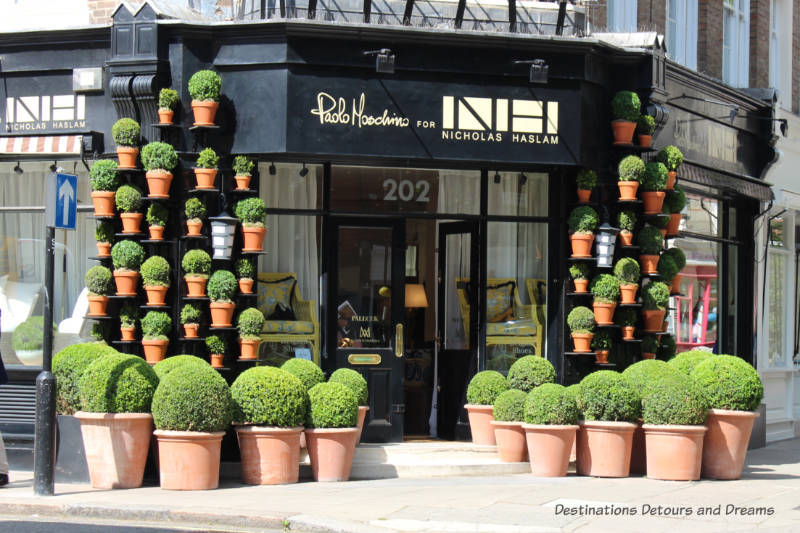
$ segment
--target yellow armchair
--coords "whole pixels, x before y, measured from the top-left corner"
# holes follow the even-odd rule
[[[320,330],[315,300],[302,300],[297,283],[297,274],[289,272],[282,273],[258,273],[258,296],[257,305],[267,319],[262,330],[261,338],[263,342],[284,343],[306,343],[311,345],[313,361],[319,364]],[[295,315],[295,320],[269,320],[278,304],[291,308]]]

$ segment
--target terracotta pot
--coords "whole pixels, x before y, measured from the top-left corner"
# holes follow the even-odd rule
[[[474,405],[468,404],[464,406],[467,411],[473,443],[479,445],[496,445],[495,435],[491,423],[493,420],[493,407],[490,405]]]
[[[633,238],[634,234],[631,232],[626,230],[622,230],[619,234],[621,242],[621,246],[628,246],[628,247],[633,245]]]
[[[671,294],[679,294],[681,293],[681,289],[682,275],[677,273],[673,279],[671,287]]]
[[[170,198],[170,189],[173,178],[173,173],[160,169],[156,170],[151,170],[146,172],[146,177],[148,188],[148,196],[151,198]]]
[[[94,295],[90,293],[88,296],[89,308],[88,316],[92,317],[107,316],[106,308],[109,300],[108,296],[98,295]]]
[[[164,228],[163,226],[152,226],[148,226],[149,235],[151,240],[163,240],[163,236]]]
[[[257,360],[259,353],[259,346],[262,340],[247,339],[243,339],[239,338],[240,352],[240,360]]]
[[[187,227],[187,235],[192,236],[198,236],[202,235],[202,231],[203,221],[188,221],[188,219],[186,223]]]
[[[641,272],[644,274],[658,274],[657,267],[660,256],[658,255],[644,254],[639,256],[639,260],[641,267]]]
[[[350,475],[358,430],[357,426],[350,428],[327,428],[305,429],[306,442],[314,480],[324,482],[347,481]]]
[[[658,230],[661,234],[663,239],[666,239],[667,233],[667,232],[666,228],[658,228]]]
[[[117,296],[136,296],[139,276],[139,271],[130,271],[114,270],[113,272],[115,283]]]
[[[224,358],[224,354],[210,354],[210,361],[212,368],[223,368],[224,366],[223,362]]]
[[[629,475],[633,433],[637,425],[626,422],[587,421],[581,421],[577,435],[577,452],[576,465],[578,474],[599,477],[626,477]]]
[[[631,201],[637,199],[636,195],[639,187],[639,181],[618,181],[618,186],[620,194],[619,200],[626,200]]]
[[[199,324],[183,324],[185,338],[198,338]]]
[[[644,328],[646,332],[660,332],[662,329],[664,318],[667,310],[643,310],[642,312],[644,319]]]
[[[528,455],[525,433],[522,422],[503,422],[494,420],[490,422],[493,429],[500,461],[508,463],[519,462],[526,462]]]
[[[206,297],[206,287],[208,280],[208,278],[204,276],[188,276],[183,276],[187,286],[188,297],[197,298]]]
[[[299,442],[303,427],[282,428],[278,427],[252,426],[236,426],[236,430],[241,456],[242,483],[253,485],[268,485],[296,483],[299,477]]]
[[[245,175],[235,175],[234,177],[236,184],[236,190],[249,190],[249,185],[251,180],[251,176]]]
[[[600,364],[607,364],[608,362],[609,350],[596,350],[595,353],[595,363]]]
[[[673,190],[677,177],[677,171],[668,171],[668,177],[666,186],[666,190]]]
[[[166,305],[166,295],[169,287],[163,286],[148,286],[144,286],[147,297],[147,306],[162,306]]]
[[[642,359],[655,359],[656,357],[656,353],[642,352]]]
[[[644,205],[644,210],[645,214],[660,214],[665,196],[665,191],[647,191],[642,193],[642,198]]]
[[[263,251],[263,242],[267,231],[266,227],[248,227],[242,226],[242,230],[244,242],[242,252]]]
[[[577,189],[577,195],[579,204],[580,203],[589,203],[592,191],[591,189],[589,190],[581,189]]]
[[[623,326],[621,328],[624,341],[625,340],[634,340],[635,326]]]
[[[148,413],[96,413],[79,411],[73,416],[80,421],[83,444],[92,487],[101,489],[136,488],[141,487],[153,425],[153,416]]]
[[[358,406],[358,419],[357,426],[359,431],[357,437],[356,441],[357,445],[360,442],[367,413],[369,410],[369,406]]]
[[[122,222],[122,232],[129,234],[136,234],[140,233],[140,226],[142,221],[144,217],[143,213],[121,213],[120,215]]]
[[[174,115],[174,111],[170,109],[163,108],[159,108],[157,112],[159,117],[160,124],[172,124],[173,119]]]
[[[211,302],[209,307],[210,309],[212,321],[211,328],[225,327],[232,327],[232,319],[235,307],[234,302]]]
[[[609,325],[613,324],[613,316],[617,304],[614,302],[610,303],[602,302],[593,302],[592,305],[595,317],[595,320],[598,325]]]
[[[670,219],[666,227],[666,236],[678,236],[679,228],[682,217],[681,213],[674,213],[670,215]]]
[[[154,434],[158,441],[160,487],[167,490],[207,490],[216,489],[219,484],[219,475],[221,442],[225,432],[210,432],[175,431],[155,430]]]
[[[727,410],[719,409],[709,409],[706,424],[708,431],[705,435],[702,453],[702,478],[731,480],[740,478],[745,460],[747,449],[755,418],[760,415],[756,412]]]
[[[565,477],[569,464],[571,452],[575,446],[577,425],[544,425],[522,424],[526,440],[528,454],[530,458],[532,475],[543,477]]]
[[[165,357],[169,342],[168,340],[159,340],[142,340],[142,344],[146,362],[149,364],[153,365],[163,360]]]
[[[197,183],[196,188],[199,189],[213,189],[215,180],[217,173],[217,169],[195,168],[194,171]]]
[[[115,202],[115,191],[92,191],[91,196],[94,208],[94,215],[98,217],[109,216],[114,216]]]
[[[584,258],[591,257],[591,249],[594,239],[594,233],[574,233],[570,235],[570,239],[572,250],[572,258]]]
[[[111,249],[111,243],[105,242],[97,242],[98,257],[109,257]]]
[[[136,168],[136,160],[140,150],[136,147],[126,146],[117,146],[116,150],[119,162],[118,168],[123,169],[132,169]]]
[[[652,479],[682,481],[691,481],[700,479],[704,437],[707,431],[706,426],[688,425],[662,425],[644,424],[643,429],[645,434],[646,444],[647,477]]]
[[[636,295],[638,288],[638,284],[624,284],[620,284],[621,304],[636,304]]]
[[[135,335],[136,327],[120,327],[121,335],[121,341],[135,341]]]
[[[587,353],[591,352],[591,342],[593,338],[593,333],[571,333],[572,338],[575,352],[583,352]]]
[[[611,121],[614,138],[614,145],[628,145],[632,144],[634,132],[637,124],[634,122],[619,119]]]
[[[213,126],[219,103],[214,101],[198,101],[192,100],[191,105],[194,116],[194,126]]]
[[[646,460],[646,453],[645,434],[642,428],[642,420],[641,418],[637,420],[636,428],[634,431],[632,443],[631,459],[630,474],[645,474],[647,465]]]
[[[250,278],[240,278],[238,281],[240,292],[244,294],[252,294],[253,290],[254,280]]]
[[[588,291],[589,279],[575,279],[573,281],[576,293],[587,293]]]
[[[647,148],[651,146],[652,140],[652,135],[649,135],[639,134],[638,137],[639,146],[642,147]]]

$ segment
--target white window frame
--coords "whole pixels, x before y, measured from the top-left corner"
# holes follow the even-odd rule
[[[723,51],[723,81],[734,87],[749,87],[749,40],[750,18],[750,0],[723,0],[723,37],[722,41]]]
[[[637,12],[637,8],[638,0],[608,0],[607,7],[607,30],[610,32],[616,32],[631,33],[636,32],[638,27]]]
[[[762,355],[760,368],[771,370],[787,370],[793,368],[794,346],[794,287],[795,270],[794,266],[795,218],[795,211],[787,210],[782,216],[784,233],[783,246],[773,246],[769,243],[771,227],[766,227],[767,251],[767,267],[764,273],[766,280],[763,305],[765,306],[764,321],[761,328],[762,336],[761,350]],[[774,364],[770,364],[769,320],[769,315],[771,307],[769,297],[771,293],[770,264],[774,265],[775,258],[781,256],[784,260],[784,271],[782,275],[782,286],[779,292],[782,296],[782,301],[778,308],[782,309],[784,329],[781,350],[781,359]]]
[[[666,6],[667,34],[666,42],[667,50],[667,57],[691,69],[697,69],[698,12],[698,0],[667,0]],[[675,16],[671,16],[671,11],[674,6]]]
[[[779,107],[791,112],[792,104],[792,53],[786,53],[792,50],[792,32],[793,2],[789,0],[770,0],[770,41],[769,86],[777,89],[778,103]]]

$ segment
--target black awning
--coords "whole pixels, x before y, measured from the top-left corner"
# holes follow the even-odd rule
[[[754,178],[725,173],[685,162],[679,169],[679,176],[682,180],[711,187],[732,194],[741,195],[756,199],[762,202],[770,202],[775,198],[770,184]]]

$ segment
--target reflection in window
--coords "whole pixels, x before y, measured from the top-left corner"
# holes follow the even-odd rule
[[[695,349],[705,349],[717,351],[716,342],[718,337],[719,295],[719,259],[721,252],[721,245],[713,242],[687,238],[678,240],[675,245],[686,253],[687,263],[682,272],[681,295],[674,297],[674,305],[670,305],[670,327],[674,329],[679,352]]]
[[[718,236],[721,230],[720,205],[719,201],[695,194],[687,194],[687,202],[683,212],[683,219],[679,230],[699,234]]]
[[[769,243],[771,247],[782,248],[785,246],[784,225],[784,221],[783,217],[778,217],[770,219],[769,232]]]
[[[548,188],[548,174],[540,173],[496,172],[489,175],[488,214],[502,216],[547,216]]]
[[[293,209],[317,209],[321,207],[321,194],[323,178],[323,165],[316,165],[289,163],[272,163],[268,164],[263,162],[258,165],[261,187],[261,196],[265,201],[268,208]]]
[[[786,295],[785,286],[785,278],[787,263],[785,254],[770,253],[769,258],[767,287],[768,301],[768,362],[769,366],[782,366],[784,361],[784,339],[786,331],[785,310]]]

